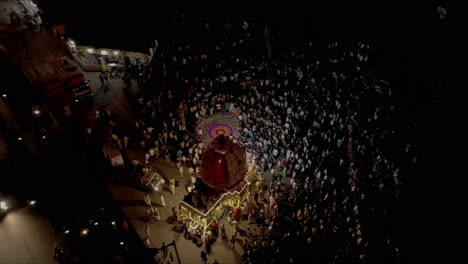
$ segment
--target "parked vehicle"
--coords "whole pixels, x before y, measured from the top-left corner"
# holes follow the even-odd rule
[[[161,175],[154,169],[150,167],[146,169],[146,171],[144,175],[141,179],[141,184],[147,189],[151,191],[159,191],[162,187],[165,181]]]
[[[120,167],[124,165],[124,160],[122,155],[118,148],[113,144],[110,143],[105,145],[102,148],[104,155],[109,161],[112,167]]]

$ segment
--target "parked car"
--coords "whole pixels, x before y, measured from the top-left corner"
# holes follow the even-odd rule
[[[124,165],[124,160],[122,155],[118,148],[113,144],[110,143],[105,145],[102,148],[105,158],[108,159],[109,162],[112,167],[120,167]]]
[[[160,190],[165,182],[164,178],[154,169],[150,167],[149,169],[148,167],[144,175],[141,179],[141,184],[150,191],[156,191],[156,192]]]

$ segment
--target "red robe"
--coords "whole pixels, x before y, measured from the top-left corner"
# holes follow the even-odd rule
[[[237,207],[234,211],[234,214],[233,215],[235,220],[238,221],[239,221],[240,217],[240,211]]]

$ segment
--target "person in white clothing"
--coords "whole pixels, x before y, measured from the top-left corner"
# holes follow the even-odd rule
[[[164,197],[162,194],[163,193],[160,194],[161,206],[165,207],[166,205]]]
[[[148,236],[148,239],[151,235],[150,228],[148,224],[145,228],[145,233],[147,238]]]
[[[151,199],[151,195],[150,197],[149,193],[145,193],[144,198],[145,205],[150,206],[151,206],[152,202]]]
[[[179,169],[179,173],[182,178],[184,177],[184,170],[183,166],[180,166]]]
[[[174,195],[175,195],[175,181],[174,177],[171,177],[170,182],[171,193]]]
[[[125,136],[124,137],[124,147],[128,147],[129,139],[129,137]]]
[[[145,153],[145,163],[148,164],[149,162],[149,158],[151,157],[149,153]]]
[[[188,170],[190,176],[194,175],[195,171],[192,167],[189,167]]]
[[[145,243],[147,247],[151,247],[152,242],[151,241],[149,237],[146,237],[145,242]]]

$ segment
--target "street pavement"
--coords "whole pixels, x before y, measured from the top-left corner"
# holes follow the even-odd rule
[[[62,233],[58,231],[56,238],[46,218],[40,218],[28,215],[23,209],[9,212],[0,223],[0,263],[53,263],[52,253],[54,244],[62,244]],[[1,40],[11,53],[13,62],[19,65],[24,75],[31,81],[43,78],[45,74],[41,67],[48,60],[64,56],[66,52],[65,46],[49,31],[43,32],[34,32],[25,31],[8,34],[1,34]],[[1,120],[0,133],[0,163],[2,170],[2,176],[8,176],[5,167],[15,179],[13,185],[19,187],[19,176],[12,166],[24,166],[26,161],[17,156],[17,148],[26,149],[34,157],[40,155],[32,133],[26,129],[17,129],[24,127],[17,119],[10,106],[0,98],[0,116]],[[113,78],[109,79],[109,89],[104,89],[100,84],[98,73],[85,73],[85,77],[89,79],[95,96],[91,104],[82,104],[78,109],[76,115],[81,118],[80,123],[83,133],[85,128],[92,126],[95,120],[95,111],[101,104],[107,104],[119,113],[119,122],[130,122],[132,112],[122,90],[123,83],[121,79]],[[41,157],[41,164],[47,177],[42,180],[58,183],[64,183],[63,175],[59,178],[59,172],[65,165],[60,165],[61,159],[54,154],[51,158],[44,158],[42,152]],[[63,192],[69,187],[65,186],[57,190],[50,186],[45,188],[53,191],[49,194],[67,197]],[[70,156],[66,160],[75,159],[76,161],[65,162],[68,166],[80,168],[79,161]],[[15,140],[16,131],[21,131],[23,139],[20,143]],[[53,152],[62,153],[61,156],[71,154],[64,154],[63,149],[57,148]],[[53,206],[60,208],[61,201],[56,201]],[[82,189],[86,190],[88,186],[83,183]],[[50,142],[47,151],[52,147]],[[53,166],[48,170],[47,165]],[[43,229],[43,233],[37,231]],[[68,179],[72,175],[67,175]],[[8,244],[9,239],[12,243]]]
[[[186,187],[190,179],[187,174],[182,179],[173,163],[169,164],[163,159],[151,161],[151,166],[159,170],[168,183],[171,176],[180,181],[180,185],[176,189],[176,195],[170,195],[168,186],[161,190],[166,202],[166,207],[160,207],[159,192],[152,193],[153,204],[158,207],[161,214],[161,221],[150,224],[152,247],[161,247],[163,242],[169,244],[174,240],[182,263],[201,263],[200,252],[204,249],[197,246],[190,241],[185,239],[182,234],[174,231],[174,225],[167,221],[172,215],[171,209],[174,205],[177,208],[183,197],[187,194]],[[85,77],[90,80],[94,95],[92,105],[82,105],[79,113],[82,132],[88,127],[93,127],[96,121],[95,112],[102,103],[110,106],[117,118],[119,125],[125,127],[131,127],[133,116],[129,98],[124,92],[124,82],[118,78],[109,79],[109,89],[102,88],[98,77],[99,73],[91,72],[86,72]],[[144,219],[145,212],[143,198],[144,192],[133,187],[108,182],[107,187],[112,196],[142,240],[146,237],[144,230],[147,224]],[[208,257],[210,263],[217,259],[219,263],[240,263],[243,250],[238,242],[233,250],[228,244],[228,240],[217,239]],[[134,157],[143,162],[144,156],[137,144],[133,143],[128,149]],[[33,252],[24,256],[24,261],[30,263],[36,259],[35,254],[46,254],[50,249],[44,249],[43,253]],[[228,236],[234,234],[234,227],[225,222]],[[139,92],[135,81],[129,94],[135,95]],[[9,258],[13,260],[16,253],[4,254],[5,261]],[[0,139],[0,145],[3,149],[7,149],[8,145]],[[26,228],[35,229],[34,225],[29,227],[27,220],[24,220]],[[38,239],[34,231],[28,232],[34,239]],[[175,259],[177,259],[175,250],[170,248]],[[242,222],[240,227],[246,229],[246,223]],[[53,244],[55,238],[44,244]],[[10,219],[15,216],[9,216],[5,220]]]
[[[182,263],[201,263],[200,252],[204,249],[198,247],[190,241],[185,239],[181,233],[173,231],[174,225],[167,221],[172,215],[171,208],[178,205],[187,192],[185,187],[190,178],[187,174],[182,179],[173,164],[169,164],[164,160],[152,161],[152,166],[158,169],[166,180],[173,176],[181,183],[176,191],[176,195],[171,195],[167,186],[162,191],[167,207],[159,207],[159,193],[153,193],[152,198],[161,213],[161,221],[150,224],[152,247],[160,247],[164,241],[167,245],[174,240]],[[133,126],[133,113],[129,99],[129,95],[136,95],[139,91],[137,84],[134,80],[128,93],[124,93],[124,82],[119,78],[110,78],[108,88],[102,87],[97,72],[85,72],[85,77],[89,80],[94,94],[92,103],[79,106],[77,115],[80,120],[80,127],[83,133],[87,127],[95,127],[96,119],[96,110],[103,104],[108,105],[116,116],[119,126],[127,129]],[[54,240],[52,234],[45,234],[35,231],[42,221],[28,222],[32,218],[25,217],[20,221],[19,211],[8,215],[1,223],[9,226],[4,230],[0,242],[6,242],[13,231],[7,230],[14,230],[20,235],[18,239],[26,239],[23,247],[17,247],[21,251],[32,251],[28,254],[19,254],[12,248],[3,247],[0,249],[6,253],[1,255],[0,262],[10,262],[39,263],[35,260],[46,262],[47,257]],[[38,72],[33,65],[39,65],[49,58],[56,58],[66,54],[63,47],[49,31],[39,33],[28,33],[22,36],[17,36],[11,40],[10,45],[17,45],[19,48],[15,54],[14,58],[21,66],[23,71],[31,75],[30,79],[34,79]],[[107,187],[113,198],[118,204],[125,215],[142,240],[146,237],[144,230],[147,224],[143,219],[144,214],[143,192],[132,187],[108,182]],[[240,263],[241,256],[244,252],[238,242],[233,250],[228,244],[228,240],[217,239],[208,257],[209,263],[217,259],[219,263]],[[143,154],[137,146],[133,146],[131,149],[135,158],[143,162]],[[40,243],[40,247],[31,247],[42,237],[52,238],[45,243]],[[234,227],[225,223],[228,235],[234,234]],[[0,149],[8,149],[8,145],[0,139]],[[19,225],[13,226],[17,219],[25,231],[19,231]],[[41,230],[53,230],[45,226],[41,226]],[[245,223],[241,222],[241,228],[246,228]],[[177,254],[173,251],[175,259]]]
[[[31,130],[31,123],[14,111],[15,102],[14,93],[7,93],[7,98],[0,98],[0,173],[1,183],[0,188],[6,196],[14,193],[28,196],[31,189],[40,192],[42,187],[36,184],[42,174],[38,170],[38,175],[32,175],[26,170],[34,164],[33,160],[39,158],[40,152],[35,135]],[[9,202],[12,209],[0,217],[0,263],[55,263],[53,256],[54,245],[59,239],[50,224],[48,217],[37,213],[36,208],[12,206],[23,198],[10,198]],[[17,63],[25,74],[34,72],[33,65],[61,52],[48,52],[48,46],[53,41],[48,33],[33,33],[26,31],[20,32],[0,33],[0,40],[11,53],[12,60]],[[32,97],[28,86],[15,82],[15,77],[9,75],[4,78],[4,85],[10,85],[10,81],[16,85],[14,92],[21,95],[26,114],[31,114],[31,105],[26,102]],[[37,201],[40,206],[41,201]]]
[[[127,96],[124,92],[125,84],[121,78],[110,78],[108,88],[102,87],[99,78],[99,72],[84,72],[85,78],[90,81],[90,85],[93,92],[92,106],[84,106],[80,109],[80,113],[76,113],[80,116],[82,127],[84,128],[93,126],[95,122],[95,113],[102,104],[108,105],[117,116],[116,117],[119,123],[124,127],[131,124],[133,117],[133,112]],[[132,87],[130,90],[130,94],[136,94],[138,90],[136,83],[134,81]]]
[[[189,186],[190,178],[185,167],[183,178],[179,175],[178,171],[173,163],[169,163],[164,159],[150,160],[150,166],[157,169],[165,179],[166,184],[161,191],[151,193],[152,202],[153,206],[157,207],[161,215],[161,221],[150,223],[145,220],[145,209],[144,196],[145,192],[132,187],[110,182],[106,183],[113,198],[118,204],[142,240],[146,238],[145,229],[149,224],[151,233],[151,247],[161,247],[162,243],[169,244],[174,240],[182,263],[201,263],[200,254],[204,247],[198,247],[190,240],[185,239],[182,233],[174,231],[175,226],[172,222],[172,206],[178,207],[184,196],[188,193],[186,187]],[[208,255],[208,263],[212,263],[215,259],[220,263],[240,263],[242,255],[244,251],[240,243],[245,237],[240,236],[238,241],[235,245],[234,249],[230,247],[228,239],[224,240],[219,237],[211,247],[211,251]],[[167,184],[171,176],[180,181],[180,185],[176,189],[175,195],[171,195],[169,186]],[[225,225],[228,238],[234,234],[235,228],[224,218],[220,223]],[[242,230],[258,228],[256,224],[248,225],[247,221],[240,221],[239,225]],[[164,197],[166,205],[164,208],[161,204],[160,193]]]
[[[162,207],[160,203],[159,192],[151,193],[153,204],[157,207],[161,214],[161,220],[151,224],[145,222],[145,208],[143,198],[144,192],[134,187],[107,181],[107,188],[112,196],[142,240],[145,240],[145,226],[150,225],[151,235],[151,247],[161,247],[162,243],[169,244],[174,240],[178,251],[181,263],[201,263],[200,253],[204,248],[198,247],[191,241],[185,239],[182,234],[173,230],[174,226],[169,220],[172,215],[171,207],[178,207],[182,199],[187,193],[186,187],[190,180],[189,174],[181,178],[174,164],[169,164],[164,159],[152,160],[150,165],[158,170],[168,183],[171,176],[174,176],[176,180],[180,181],[180,185],[176,189],[176,195],[169,194],[169,186],[165,186],[162,191],[166,203],[166,207]],[[93,72],[86,72],[85,76],[90,80],[94,95],[92,107],[82,114],[82,125],[90,127],[95,123],[95,110],[102,104],[107,104],[117,116],[118,123],[120,127],[133,126],[133,115],[129,100],[132,100],[124,94],[124,82],[120,79],[109,79],[109,89],[107,90],[100,86],[99,73]],[[239,244],[235,245],[235,249],[231,249],[227,240],[223,241],[220,237],[212,247],[211,253],[207,256],[210,263],[217,259],[219,263],[240,263],[241,255],[243,254],[243,250]],[[126,150],[143,164],[144,158],[144,154],[135,142]],[[136,82],[133,82],[130,94],[134,95],[138,93],[138,88]],[[235,229],[232,225],[225,223],[228,235],[233,234]],[[171,248],[175,260],[177,260],[175,250]],[[245,223],[241,223],[241,227],[246,228]]]
[[[6,47],[10,54],[12,62],[18,65],[25,76],[29,81],[33,81],[43,78],[44,72],[41,67],[50,59],[54,59],[66,55],[66,48],[50,31],[40,32],[32,32],[24,29],[24,31],[0,33],[0,43]],[[0,97],[0,118],[4,120],[3,135],[3,141],[0,142],[0,157],[4,160],[8,158],[6,150],[8,145],[4,139],[5,129],[9,130],[17,137],[21,136],[24,145],[33,158],[39,158],[39,151],[36,138],[34,134],[31,130],[31,124],[22,119],[18,121],[17,113],[14,113],[11,105]],[[15,90],[25,89],[21,92],[15,91],[16,93],[20,94],[22,103],[27,102],[32,99],[32,92],[29,86],[23,87],[24,84],[15,84],[21,86]],[[7,101],[14,94],[7,94]],[[30,107],[27,103],[24,107]],[[12,77],[11,81],[17,80]],[[11,74],[16,74],[13,70]],[[20,100],[20,98],[15,98],[15,100]]]
[[[145,229],[149,224],[151,232],[151,247],[160,248],[163,243],[168,244],[175,240],[181,263],[202,263],[200,254],[204,247],[198,247],[190,240],[184,239],[183,234],[173,230],[175,226],[170,220],[172,216],[172,206],[178,207],[182,199],[188,193],[186,188],[190,181],[190,177],[187,173],[187,168],[185,168],[185,177],[181,177],[173,163],[169,163],[164,159],[150,161],[150,165],[158,170],[168,183],[172,176],[181,183],[176,189],[176,194],[172,195],[167,184],[162,190],[151,194],[153,205],[157,207],[161,215],[161,221],[150,223],[145,221],[145,206],[143,198],[145,192],[132,186],[106,181],[107,188],[112,196],[142,240],[146,238]],[[82,126],[92,127],[96,121],[95,110],[102,104],[108,104],[117,118],[119,126],[129,131],[129,127],[133,127],[133,114],[129,100],[133,100],[124,94],[124,82],[120,79],[110,79],[108,91],[100,86],[99,73],[86,71],[85,76],[89,79],[94,93],[93,106],[82,114]],[[212,263],[215,259],[220,263],[240,263],[243,250],[240,243],[236,243],[234,250],[230,247],[228,241],[218,238],[211,248],[211,252],[208,256],[208,263]],[[128,155],[132,156],[144,164],[144,154],[139,146],[138,142],[131,142],[130,146],[123,151]],[[233,235],[235,230],[234,226],[229,224],[225,218],[220,222],[225,224],[228,236]],[[240,228],[245,230],[249,226],[252,230],[256,225],[247,226],[247,221],[241,221]],[[135,81],[129,94],[135,95],[139,92]],[[161,207],[160,196],[161,192],[165,199],[166,207]],[[271,178],[270,171],[263,174],[268,183]],[[175,249],[171,248],[175,260],[177,260]],[[170,259],[168,254],[166,261]]]
[[[53,263],[53,247],[55,243],[60,245],[64,242],[62,232],[55,233],[47,218],[36,214],[28,208],[21,208],[10,211],[0,221],[0,263]],[[66,47],[51,31],[39,32],[22,31],[20,32],[0,33],[0,42],[9,50],[13,63],[18,65],[23,73],[29,81],[41,80],[47,74],[42,67],[48,60],[58,58],[66,55]],[[35,141],[35,137],[27,126],[18,121],[9,104],[0,99],[0,164],[2,180],[7,177],[9,181],[14,177],[14,183],[7,186],[17,189],[23,184],[32,184],[27,179],[20,179],[24,172],[18,173],[18,166],[27,167],[28,161],[17,155],[19,149],[30,154],[35,158],[39,156],[39,151]],[[91,104],[82,104],[78,109],[76,115],[81,118],[80,123],[83,133],[85,128],[92,126],[95,121],[95,111],[101,104],[107,104],[118,113],[118,118],[120,123],[130,122],[132,119],[130,106],[122,90],[124,84],[122,80],[117,78],[110,78],[108,90],[101,86],[97,73],[85,73],[85,77],[89,79],[94,93],[94,99]],[[71,177],[79,176],[83,164],[74,155],[70,156],[71,146],[69,141],[64,141],[65,144],[52,148],[51,144],[57,144],[50,141],[46,150],[53,153],[41,153],[39,174],[44,174],[42,186],[35,185],[38,193],[46,182],[62,185],[67,181],[71,184],[78,180],[71,179]],[[67,197],[65,192],[70,187],[65,184],[62,188],[57,189],[50,185],[43,190],[51,190],[50,196]],[[62,201],[55,199],[53,209],[63,211]],[[64,175],[59,171],[68,166],[77,168],[72,172]],[[75,189],[79,187],[85,192],[89,189],[85,179],[83,184],[72,187]],[[16,140],[17,131],[23,136],[21,141]],[[6,188],[6,184],[2,184],[2,190]],[[65,175],[68,180],[62,179]],[[29,89],[25,94],[30,94]],[[68,210],[66,214],[72,214]],[[79,215],[79,211],[73,214]],[[135,82],[133,88],[137,87]],[[48,200],[47,204],[53,202]],[[87,197],[92,194],[88,193]]]
[[[55,263],[53,255],[54,244],[56,240],[54,231],[50,225],[48,219],[35,213],[33,208],[25,207],[24,208],[14,209],[7,214],[0,221],[0,263]]]
[[[167,184],[161,192],[154,192],[151,195],[153,205],[157,207],[161,215],[161,220],[151,224],[145,220],[145,206],[143,198],[145,192],[132,187],[112,183],[108,183],[108,188],[113,197],[129,220],[132,225],[143,240],[146,237],[145,232],[146,225],[150,225],[151,235],[152,247],[160,248],[163,242],[167,245],[174,240],[176,244],[179,254],[182,263],[201,263],[200,254],[204,248],[196,246],[192,241],[184,238],[183,234],[173,230],[175,226],[170,220],[172,216],[171,208],[174,206],[178,208],[181,201],[187,193],[186,187],[191,177],[187,174],[182,178],[173,164],[169,164],[163,159],[151,161],[151,166],[159,171],[168,184],[170,176],[174,176],[176,180],[180,181],[180,185],[176,189],[175,195],[171,195]],[[210,264],[216,259],[221,263],[240,263],[243,252],[241,245],[237,243],[234,249],[230,248],[228,241],[218,238],[212,247],[211,252],[207,257]],[[233,225],[227,224],[225,218],[221,223],[225,224],[228,236],[233,235],[235,230]],[[159,195],[162,194],[165,200],[166,206],[162,208]],[[247,228],[246,221],[242,221],[240,226],[244,229]]]

